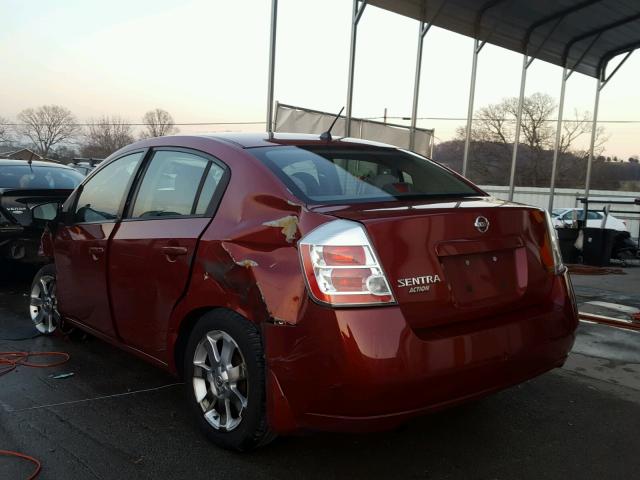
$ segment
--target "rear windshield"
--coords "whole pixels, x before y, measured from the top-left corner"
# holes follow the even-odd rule
[[[85,178],[79,173],[72,169],[51,167],[20,165],[2,165],[0,168],[0,188],[31,189],[73,189]]]
[[[414,154],[393,149],[350,148],[344,149],[321,147],[307,147],[286,146],[248,149],[248,151],[261,160],[278,176],[297,197],[309,204],[333,204],[358,202],[403,200],[438,197],[451,197],[484,196],[485,194],[459,179],[446,169],[427,159]]]

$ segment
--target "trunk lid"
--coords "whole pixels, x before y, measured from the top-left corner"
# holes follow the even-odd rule
[[[552,276],[541,263],[540,249],[545,240],[546,228],[543,215],[539,209],[488,198],[465,198],[448,201],[443,199],[424,202],[391,202],[380,204],[368,204],[316,207],[314,211],[360,222],[364,225],[385,271],[395,297],[407,320],[413,328],[426,328],[489,317],[546,302],[552,285]]]

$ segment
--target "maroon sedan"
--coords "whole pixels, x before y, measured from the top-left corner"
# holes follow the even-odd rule
[[[577,319],[572,287],[560,257],[554,230],[544,210],[497,200],[455,173],[421,156],[390,146],[348,139],[328,140],[302,135],[215,135],[152,138],[121,149],[93,171],[65,202],[42,244],[51,261],[34,279],[30,313],[38,329],[49,334],[64,323],[88,332],[184,378],[190,406],[204,432],[218,445],[243,451],[265,443],[278,434],[309,430],[363,431],[390,428],[421,414],[483,396],[562,365],[573,343]]]

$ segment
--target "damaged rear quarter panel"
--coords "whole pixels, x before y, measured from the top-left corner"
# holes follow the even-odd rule
[[[246,152],[236,150],[233,155],[219,157],[231,167],[231,179],[215,216],[200,239],[188,290],[173,312],[169,333],[169,348],[173,349],[178,336],[181,322],[189,313],[202,308],[224,307],[235,311],[256,324],[273,321],[281,324],[294,325],[299,321],[301,305],[307,294],[298,256],[297,243],[301,236],[332,218],[307,211],[269,171],[252,157],[245,159]],[[176,365],[170,365],[173,371]]]

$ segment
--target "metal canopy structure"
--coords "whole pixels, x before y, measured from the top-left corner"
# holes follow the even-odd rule
[[[519,99],[510,173],[509,200],[514,199],[515,175],[527,71],[535,58],[562,67],[559,108],[551,177],[549,209],[553,209],[553,197],[558,156],[560,145],[565,93],[567,80],[575,71],[597,79],[589,156],[586,175],[585,196],[589,193],[592,164],[593,160],[600,92],[636,48],[640,48],[640,0],[353,0],[346,110],[345,134],[349,136],[352,113],[357,37],[357,27],[368,4],[418,21],[418,37],[411,121],[411,129],[415,132],[424,38],[432,25],[474,38],[466,134],[462,173],[466,175],[470,146],[478,57],[484,45],[488,43],[523,54]],[[273,125],[273,88],[277,7],[277,0],[272,0],[271,31],[267,127],[270,132]],[[607,74],[607,65],[615,56],[628,53],[611,73]]]
[[[369,0],[369,4],[470,37],[483,41],[563,67],[567,66],[580,73],[597,78],[606,64],[612,57],[640,46],[640,1],[636,0],[424,0]]]

